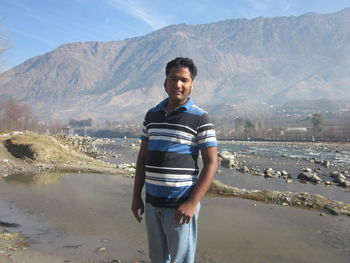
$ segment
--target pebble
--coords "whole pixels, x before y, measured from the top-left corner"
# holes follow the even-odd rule
[[[102,247],[97,249],[96,248],[95,252],[98,253],[108,250],[106,249],[108,248]]]

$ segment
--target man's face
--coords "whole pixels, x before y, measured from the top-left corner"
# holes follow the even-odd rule
[[[170,102],[172,102],[178,104],[184,104],[187,100],[188,97],[191,92],[193,82],[192,79],[191,74],[188,68],[186,67],[175,67],[170,69],[170,71],[165,81],[165,89],[169,97]]]

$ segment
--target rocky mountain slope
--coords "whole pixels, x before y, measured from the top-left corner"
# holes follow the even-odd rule
[[[31,58],[22,64],[0,75],[0,101],[13,97],[30,104],[41,117],[48,119],[92,118],[96,120],[133,120],[142,118],[147,108],[153,105],[166,96],[163,87],[165,62],[177,56],[188,56],[194,59],[199,69],[199,74],[195,84],[194,95],[198,105],[209,109],[213,112],[224,105],[233,111],[241,109],[244,105],[252,110],[259,110],[260,105],[272,104],[279,105],[289,100],[324,98],[338,100],[350,100],[350,76],[348,72],[350,65],[350,8],[335,13],[322,15],[310,13],[297,17],[284,17],[228,20],[205,25],[187,25],[183,24],[170,26],[144,36],[121,41],[72,43],[63,45],[52,51],[43,55]],[[229,112],[224,109],[223,114]]]

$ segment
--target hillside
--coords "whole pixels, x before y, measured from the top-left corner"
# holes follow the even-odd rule
[[[121,41],[103,42],[67,43],[48,53],[35,57],[0,75],[0,101],[14,97],[31,105],[42,118],[68,120],[72,118],[92,118],[96,120],[140,120],[148,107],[152,106],[167,95],[163,92],[164,67],[166,62],[177,56],[188,56],[194,59],[199,69],[199,74],[195,84],[194,95],[198,105],[207,108],[214,113],[216,108],[226,105],[231,111],[223,111],[223,114],[246,110],[259,111],[260,105],[269,104],[280,105],[290,100],[313,99],[350,100],[350,76],[348,72],[350,65],[350,8],[335,13],[322,15],[310,13],[297,17],[283,17],[227,20],[203,25],[173,25],[144,36]]]

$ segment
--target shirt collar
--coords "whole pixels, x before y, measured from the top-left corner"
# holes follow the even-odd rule
[[[186,103],[177,108],[176,110],[183,108],[186,110],[187,110],[194,105],[194,102],[192,98],[190,97],[189,97]],[[169,98],[167,98],[165,99],[156,106],[160,108],[165,111],[166,111],[167,103],[168,105]]]

